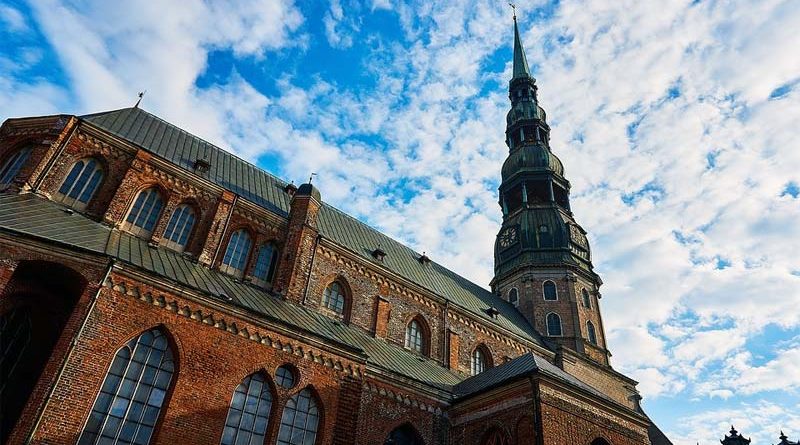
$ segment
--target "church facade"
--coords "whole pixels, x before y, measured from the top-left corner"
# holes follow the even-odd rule
[[[600,279],[593,269],[586,234],[571,212],[565,168],[549,147],[549,129],[514,21],[514,70],[505,138],[510,152],[503,166],[498,203],[504,219],[495,243],[495,276],[488,291],[322,201],[322,192],[310,183],[294,186],[137,107],[81,116],[63,115],[9,119],[0,128],[0,308],[2,427],[0,442],[10,444],[536,444],[637,445],[670,443],[640,408],[636,382],[611,368],[600,309]]]

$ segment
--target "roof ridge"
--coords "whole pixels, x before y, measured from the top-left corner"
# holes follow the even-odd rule
[[[283,179],[234,153],[231,149],[224,148],[217,144],[211,142],[204,138],[186,130],[185,129],[162,118],[140,107],[127,107],[118,109],[95,113],[77,116],[82,119],[90,117],[95,117],[128,110],[138,110],[167,125],[174,128],[180,132],[195,138],[209,145],[209,146],[224,152],[236,159],[254,168],[260,172],[275,180],[283,186],[290,182]]]

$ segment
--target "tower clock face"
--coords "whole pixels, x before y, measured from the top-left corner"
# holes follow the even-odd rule
[[[500,233],[499,238],[499,246],[503,249],[510,247],[518,241],[518,227],[509,227]]]

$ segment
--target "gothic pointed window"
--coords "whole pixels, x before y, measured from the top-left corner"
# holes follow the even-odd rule
[[[135,235],[143,238],[147,238],[152,234],[163,207],[163,199],[157,188],[152,187],[140,192],[137,196],[122,227],[125,230]]]
[[[425,354],[427,351],[427,327],[420,317],[412,319],[406,326],[405,347],[418,353]]]
[[[555,313],[549,313],[546,318],[547,330],[548,336],[563,336],[562,328],[561,319],[559,315]]]
[[[253,272],[253,277],[255,282],[260,285],[265,286],[272,283],[277,265],[278,253],[276,246],[272,243],[266,243],[259,248]]]
[[[165,245],[170,248],[179,252],[183,252],[187,245],[196,220],[196,213],[192,206],[188,204],[181,204],[174,211],[167,225],[164,233]]]
[[[31,153],[31,147],[26,147],[19,150],[9,157],[4,163],[0,165],[0,188],[9,185],[16,177],[19,173],[22,167],[29,157]]]
[[[164,334],[157,328],[145,332],[131,340],[116,353],[78,441],[78,445],[95,444],[127,444],[144,445],[149,444],[175,370],[172,351]]]
[[[235,389],[228,412],[221,440],[221,445],[254,444],[262,444],[265,440],[273,398],[267,378],[261,373],[255,373],[245,378]]]
[[[471,358],[471,375],[475,375],[479,374],[492,366],[491,359],[491,355],[486,347],[482,345],[480,345],[473,350]]]
[[[80,210],[84,209],[92,198],[103,179],[103,171],[99,161],[93,158],[86,158],[75,162],[72,167],[55,196],[57,200],[73,208]]]
[[[334,281],[325,288],[323,296],[323,304],[327,309],[331,310],[340,315],[344,315],[346,303],[346,299],[344,291],[341,284],[337,281]]]
[[[594,325],[591,321],[587,321],[587,330],[588,340],[591,344],[596,345],[597,345],[597,339]]]
[[[491,429],[484,434],[484,438],[481,442],[481,445],[509,445],[509,440],[506,434],[500,429],[495,427]]]
[[[557,289],[555,283],[552,281],[548,280],[543,283],[543,292],[544,300],[549,301],[554,301],[558,300]]]
[[[581,290],[582,296],[583,306],[586,308],[591,308],[591,300],[589,292],[588,292],[585,288]]]
[[[281,424],[278,434],[277,445],[315,445],[320,415],[316,400],[310,389],[306,388],[293,396],[286,403],[281,419]]]
[[[251,238],[247,231],[243,229],[239,229],[232,234],[228,243],[224,257],[220,266],[221,271],[238,277],[242,276],[246,267],[252,243]]]
[[[508,295],[508,299],[509,303],[510,303],[516,307],[518,307],[519,303],[518,289],[514,288],[513,288],[509,291]]]

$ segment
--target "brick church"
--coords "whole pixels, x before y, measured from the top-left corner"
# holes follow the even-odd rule
[[[514,22],[513,74],[505,140],[510,152],[502,168],[498,210],[504,218],[495,242],[495,275],[487,290],[395,240],[322,201],[323,192],[308,182],[297,187],[137,107],[79,116],[61,115],[7,119],[0,129],[0,390],[2,405],[2,444],[277,444],[512,445],[519,444],[638,445],[671,443],[640,408],[637,382],[611,368],[600,308],[600,277],[594,272],[586,233],[570,211],[569,186],[562,163],[549,147],[549,130]]]

